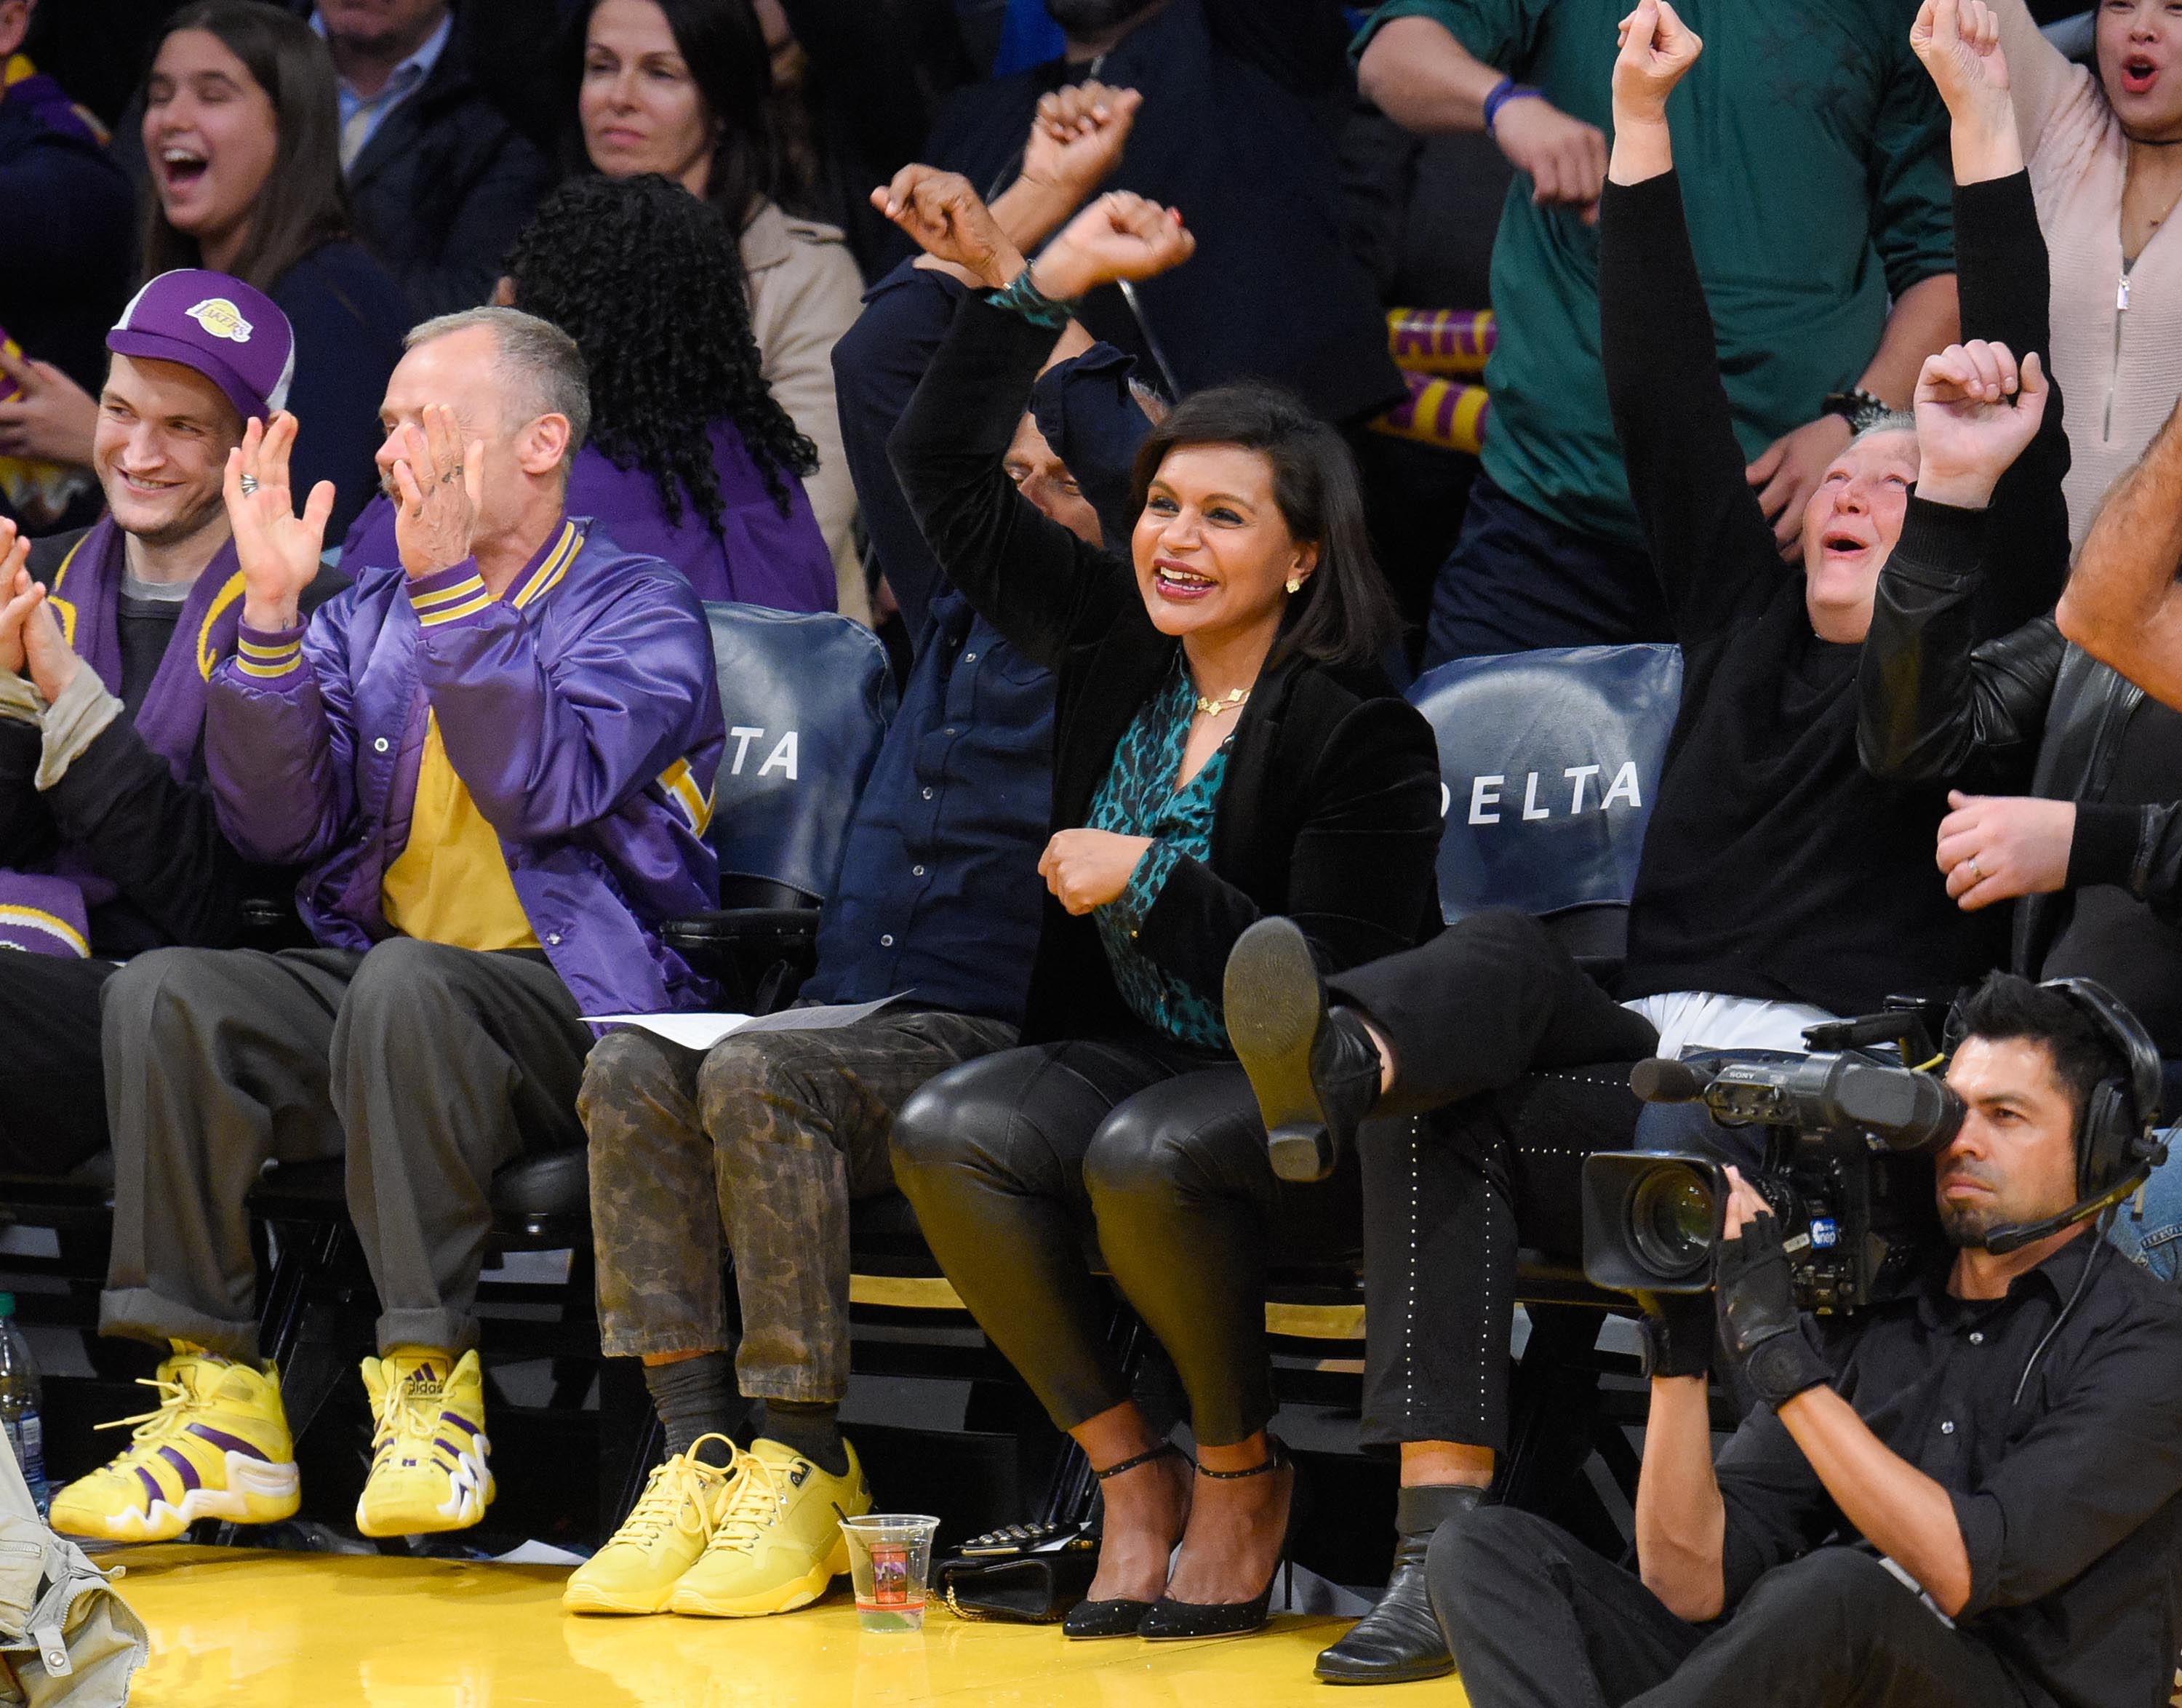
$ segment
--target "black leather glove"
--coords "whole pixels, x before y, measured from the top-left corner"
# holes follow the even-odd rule
[[[1757,1396],[1775,1411],[1800,1393],[1831,1381],[1831,1370],[1806,1336],[1795,1300],[1791,1266],[1779,1223],[1772,1214],[1762,1212],[1752,1218],[1739,1238],[1720,1241],[1715,1254],[1715,1293],[1721,1353],[1725,1362],[1738,1368]]]
[[[1714,1334],[1714,1307],[1709,1293],[1658,1293],[1645,1291],[1636,1295],[1645,1314],[1641,1325],[1643,1342],[1642,1372],[1646,1377],[1703,1377],[1709,1372]]]

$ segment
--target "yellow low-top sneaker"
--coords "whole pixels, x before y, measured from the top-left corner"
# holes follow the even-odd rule
[[[362,1371],[374,1415],[374,1462],[355,1514],[358,1530],[367,1537],[403,1536],[460,1529],[477,1523],[497,1492],[489,1467],[480,1367],[474,1350],[455,1360],[445,1350],[403,1347],[363,1362]]]
[[[563,1589],[562,1607],[573,1612],[639,1615],[664,1611],[681,1577],[701,1557],[729,1503],[741,1466],[717,1467],[695,1456],[706,1442],[720,1442],[736,1457],[728,1437],[712,1434],[654,1469],[638,1502],[611,1539],[568,1578]]]
[[[704,1616],[752,1616],[786,1611],[807,1605],[825,1592],[833,1578],[849,1571],[848,1544],[839,1527],[840,1518],[864,1515],[871,1510],[872,1496],[854,1447],[847,1447],[848,1473],[837,1478],[780,1443],[761,1438],[737,1460],[735,1482],[723,1514],[701,1557],[684,1573],[667,1605],[673,1613]]]
[[[170,1540],[202,1517],[255,1524],[272,1522],[293,1516],[299,1505],[299,1480],[275,1371],[228,1360],[179,1341],[154,1378],[141,1383],[159,1391],[158,1409],[98,1427],[136,1426],[130,1446],[102,1468],[64,1487],[53,1499],[49,1520],[56,1530],[75,1536],[128,1542]]]

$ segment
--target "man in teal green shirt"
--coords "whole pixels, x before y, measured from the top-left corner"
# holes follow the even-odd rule
[[[1688,217],[1741,438],[1784,549],[1795,543],[1804,504],[1863,411],[1907,407],[1923,358],[1953,340],[1957,328],[1945,109],[1908,43],[1918,0],[1683,0],[1681,8],[1707,50],[1670,101]],[[1491,273],[1499,342],[1485,375],[1493,406],[1478,480],[1459,541],[1437,586],[1424,662],[1545,646],[1671,639],[1632,509],[1600,368],[1594,209],[1606,168],[1611,73],[1624,0],[1387,0],[1356,42],[1362,88],[1390,117],[1415,131],[1488,130],[1518,170],[1502,214]]]

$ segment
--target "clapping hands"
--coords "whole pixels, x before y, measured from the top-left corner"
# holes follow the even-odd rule
[[[418,422],[403,423],[389,439],[395,453],[385,481],[396,509],[396,543],[402,567],[413,580],[453,567],[471,557],[481,502],[485,445],[481,440],[465,444],[452,409],[444,404],[426,404]]]
[[[1982,508],[1990,500],[1993,486],[2037,434],[2050,390],[2037,352],[2029,353],[2019,363],[2005,344],[1974,340],[1952,346],[1926,359],[1915,390],[1914,408],[1919,449],[1919,495],[1930,501],[1966,508]]]

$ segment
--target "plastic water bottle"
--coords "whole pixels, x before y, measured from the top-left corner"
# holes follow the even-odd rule
[[[12,1293],[0,1293],[0,1424],[42,1517],[48,1510],[51,1491],[42,1461],[42,1384],[25,1339],[14,1322],[16,1302]]]

